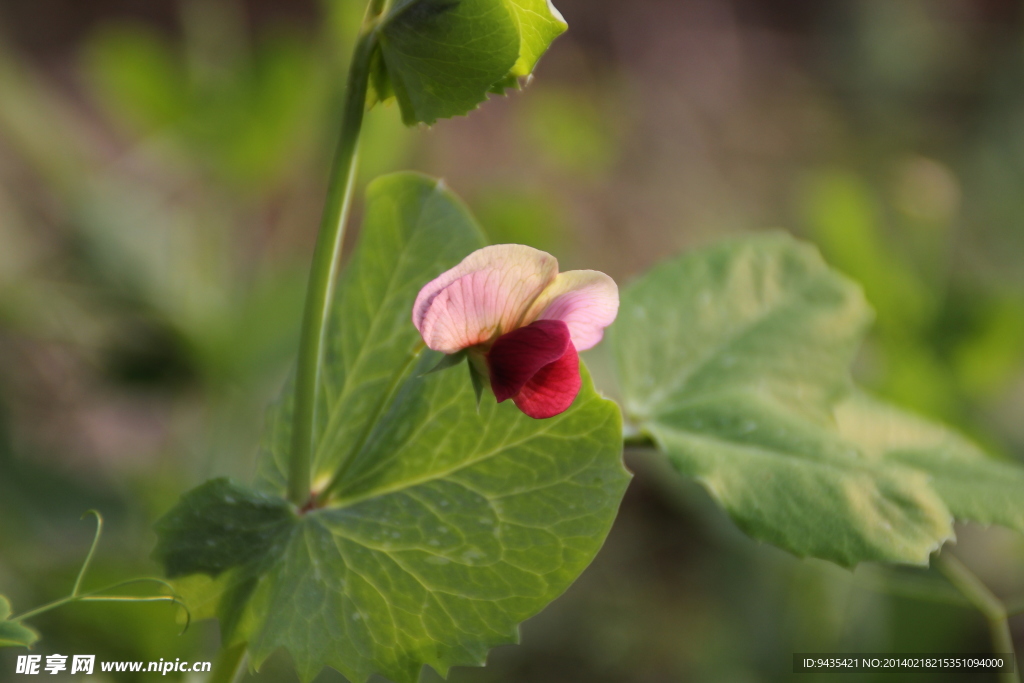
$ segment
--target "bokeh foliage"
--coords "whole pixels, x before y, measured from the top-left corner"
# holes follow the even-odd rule
[[[964,1],[819,3],[796,16],[775,2],[733,13],[724,3],[568,1],[559,4],[573,28],[545,61],[529,96],[495,100],[472,118],[426,132],[404,130],[397,106],[378,107],[368,119],[361,181],[406,165],[444,176],[472,204],[495,241],[523,241],[554,250],[567,267],[600,267],[623,281],[680,249],[742,230],[784,225],[817,242],[827,261],[862,284],[879,318],[855,369],[859,380],[886,398],[950,422],[1005,457],[1018,458],[1024,445],[1022,358],[1024,351],[1024,150],[1022,134],[1024,49],[1017,10]],[[90,538],[78,516],[91,506],[104,510],[110,532],[98,555],[96,584],[157,570],[148,560],[149,526],[185,488],[214,473],[249,477],[258,436],[250,428],[281,384],[291,351],[336,104],[336,87],[362,7],[339,0],[284,16],[262,14],[256,3],[170,2],[163,21],[100,15],[53,50],[28,42],[12,6],[0,57],[0,399],[4,411],[0,435],[0,585],[18,609],[63,592]],[[751,544],[695,487],[665,488],[655,464],[636,452],[628,460],[639,473],[605,553],[572,591],[524,629],[524,645],[495,652],[487,669],[454,670],[454,681],[781,680],[795,649],[985,650],[984,624],[963,606],[889,595],[941,591],[934,576],[848,573]],[[171,606],[77,606],[39,622],[47,652],[104,652],[109,659],[210,658],[212,637],[201,625],[179,640]],[[1014,536],[965,528],[958,549],[1003,593],[1018,591],[1024,551]],[[289,681],[272,658],[261,677]]]

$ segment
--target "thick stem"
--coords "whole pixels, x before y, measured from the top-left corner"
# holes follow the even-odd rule
[[[352,56],[345,93],[342,121],[308,285],[298,356],[288,484],[289,499],[297,506],[302,506],[309,500],[311,492],[311,464],[316,406],[322,368],[324,343],[330,308],[339,266],[345,226],[354,182],[358,144],[366,102],[371,60],[377,41],[373,2]]]
[[[958,559],[947,553],[941,553],[936,560],[936,566],[957,589],[985,616],[989,623],[994,654],[1014,654],[1014,645],[1008,622],[1008,612],[1003,602],[996,596],[964,565]],[[1020,683],[1020,678],[1016,673],[1004,672],[1000,674],[1000,683]]]
[[[624,435],[623,442],[625,448],[648,449],[658,449],[652,438],[643,434],[636,433],[631,435]]]
[[[239,678],[246,651],[246,644],[242,643],[231,646],[222,647],[213,664],[210,676],[207,683],[233,683]]]

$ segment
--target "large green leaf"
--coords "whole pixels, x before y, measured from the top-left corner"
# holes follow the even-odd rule
[[[625,412],[637,430],[650,436],[682,473],[699,479],[746,533],[802,556],[820,557],[848,566],[867,559],[925,564],[930,553],[952,535],[950,514],[923,474],[893,463],[869,459],[836,432],[831,409],[849,390],[848,366],[872,314],[856,286],[829,269],[814,249],[781,234],[730,241],[665,263],[623,291],[619,318],[610,332],[622,387]]]
[[[16,621],[7,620],[11,614],[11,605],[5,596],[0,595],[0,647],[31,647],[39,638],[38,633]]]
[[[547,0],[396,0],[390,4],[380,21],[379,36],[380,50],[375,60],[372,83],[378,100],[394,95],[398,101],[406,124],[433,123],[438,119],[465,114],[485,100],[489,92],[499,92],[515,84],[517,78],[530,74],[547,46],[567,28],[561,16]]]
[[[362,240],[338,287],[316,439],[315,475],[321,483],[344,461],[344,474],[328,506],[302,514],[279,506],[284,493],[284,462],[289,442],[288,401],[271,417],[258,493],[220,480],[185,496],[160,524],[160,559],[183,578],[176,582],[194,617],[220,616],[226,640],[248,643],[254,666],[282,646],[292,655],[302,680],[309,681],[327,664],[357,683],[376,672],[398,682],[414,681],[425,664],[443,673],[455,664],[482,664],[490,647],[517,640],[517,625],[559,595],[589,563],[604,540],[629,477],[621,464],[621,419],[616,405],[598,396],[584,367],[584,385],[572,409],[550,420],[531,420],[511,405],[485,398],[479,409],[468,374],[458,368],[430,374],[440,355],[424,351],[409,316],[418,289],[480,244],[479,231],[463,209],[440,184],[418,175],[403,174],[380,180],[371,187]],[[197,549],[218,544],[228,531],[253,540],[246,551],[224,543],[227,554]]]
[[[878,462],[897,462],[929,474],[934,487],[957,519],[988,524],[998,524],[1024,533],[1024,467],[1015,463],[995,460],[966,438],[947,427],[907,412],[860,392],[856,392],[836,408],[836,417],[841,435],[859,446],[866,456]]]
[[[339,284],[327,333],[326,371],[323,376],[312,470],[314,482],[321,483],[329,479],[342,460],[348,460],[362,446],[415,359],[412,351],[423,343],[411,321],[412,302],[423,285],[485,243],[483,235],[465,206],[439,182],[421,175],[397,174],[376,180],[367,190],[367,208],[361,241]],[[281,472],[287,471],[283,463],[287,448],[277,447],[270,449],[280,457]]]

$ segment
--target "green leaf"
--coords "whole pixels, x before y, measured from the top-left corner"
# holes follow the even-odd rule
[[[516,63],[519,52],[519,38],[511,12],[502,0],[406,0],[393,3],[389,15],[382,20],[379,36],[380,50],[389,88],[397,98],[406,124],[433,123],[438,119],[465,114],[484,101],[491,86],[508,75]],[[387,93],[378,75],[373,81],[382,100]]]
[[[628,479],[621,461],[621,419],[617,407],[597,394],[584,367],[582,390],[571,409],[550,420],[531,420],[511,405],[485,398],[478,411],[473,385],[463,372],[425,373],[440,357],[425,351],[409,316],[418,289],[480,245],[479,231],[461,205],[437,182],[405,173],[377,181],[371,186],[362,239],[338,285],[313,467],[320,483],[341,466],[343,472],[326,506],[302,514],[282,513],[290,408],[287,399],[270,418],[259,494],[220,481],[186,496],[159,526],[165,562],[200,572],[175,581],[195,617],[220,616],[227,642],[247,642],[256,667],[279,647],[290,653],[304,682],[328,665],[357,683],[376,673],[400,683],[415,681],[426,664],[444,675],[452,665],[483,664],[489,648],[517,640],[517,625],[556,598],[592,560],[608,532]],[[264,552],[227,548],[232,557],[211,551],[198,561],[187,561],[188,549],[219,543],[229,523],[238,535],[254,536]],[[263,506],[269,495],[281,500]]]
[[[357,682],[376,671],[395,681],[414,681],[424,663],[444,674],[453,664],[483,664],[489,647],[517,640],[516,624],[537,612],[566,588],[593,558],[610,526],[627,478],[619,461],[621,430],[616,408],[597,396],[588,380],[573,409],[549,421],[530,420],[511,406],[485,401],[478,415],[472,388],[462,373],[443,373],[409,380],[349,471],[350,477],[334,506],[306,516],[285,553],[251,601],[264,616],[262,627],[251,634],[252,655],[257,664],[281,645],[292,653],[303,679],[310,679],[327,663]]]
[[[658,266],[624,290],[619,316],[611,331],[629,416],[646,422],[677,404],[684,406],[699,397],[710,396],[737,389],[759,388],[770,392],[786,408],[821,421],[829,420],[833,403],[849,391],[849,364],[871,319],[871,311],[857,286],[829,269],[815,249],[781,233],[732,240],[688,254]]]
[[[155,527],[159,539],[153,557],[164,566],[167,576],[173,578],[201,572],[216,577],[223,571],[273,553],[274,548],[288,532],[295,517],[288,504],[276,497],[253,491],[223,478],[209,481],[186,494],[170,513],[161,518]],[[192,536],[189,531],[198,528],[203,528],[203,536]]]
[[[416,360],[412,350],[422,347],[422,341],[411,321],[412,304],[422,286],[486,243],[482,233],[465,206],[440,182],[422,175],[403,173],[382,177],[369,185],[362,239],[340,281],[327,331],[326,369],[318,410],[321,419],[316,433],[312,467],[313,479],[320,487],[329,480],[342,462],[347,462],[363,444]],[[288,443],[269,449],[277,454],[281,485],[288,470],[284,462]]]
[[[406,124],[433,123],[438,119],[465,114],[478,106],[488,95],[516,85],[516,78],[529,75],[551,42],[567,28],[560,14],[545,0],[396,0],[380,20],[378,35],[380,50],[373,63],[371,77],[371,99],[384,100],[393,94],[398,101]]]
[[[474,393],[478,410],[481,403],[487,380],[476,367],[472,362],[468,363],[470,378],[474,391]]]
[[[465,361],[467,356],[467,351],[463,350],[456,353],[443,355],[442,357],[434,367],[428,370],[426,374],[430,374],[448,369]]]
[[[856,392],[836,408],[836,418],[841,435],[859,446],[866,456],[878,462],[896,462],[928,474],[934,487],[957,519],[985,524],[998,524],[1024,533],[1024,467],[1018,464],[996,460],[988,456],[976,445],[950,428],[902,410],[861,392]]]
[[[30,648],[40,637],[38,633],[34,630],[17,622],[9,621],[0,621],[0,647],[23,647]]]
[[[930,486],[928,477],[911,469],[866,461],[853,446],[842,441],[832,430],[778,407],[773,396],[738,392],[705,401],[698,398],[687,411],[662,416],[646,429],[680,472],[699,480],[746,534],[801,556],[813,556],[849,567],[866,560],[927,565],[929,555],[953,535],[950,512]]]
[[[680,473],[697,478],[746,533],[801,556],[816,556],[847,566],[868,560],[926,564],[930,553],[952,535],[950,514],[923,474],[898,465],[870,460],[838,435],[832,420],[832,407],[850,388],[847,368],[872,314],[857,287],[829,269],[814,249],[781,234],[730,241],[663,264],[623,291],[619,318],[610,332],[628,418],[664,450]]]
[[[16,621],[7,621],[12,612],[10,603],[5,596],[0,595],[0,647],[31,647],[39,638],[39,634],[31,628],[27,627]]]
[[[510,75],[517,77],[524,77],[532,73],[538,61],[554,40],[569,28],[563,17],[549,0],[505,0],[519,26],[520,44],[519,56]]]
[[[487,93],[501,95],[505,95],[510,90],[516,90],[520,89],[520,79],[514,74],[510,73],[505,77],[494,84],[489,89]]]

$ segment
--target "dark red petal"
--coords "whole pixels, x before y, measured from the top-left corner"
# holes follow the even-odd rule
[[[574,346],[570,343],[564,355],[556,361],[544,367],[531,378],[513,400],[516,405],[527,415],[536,419],[542,419],[552,417],[565,411],[571,406],[581,387],[581,380],[578,355]]]
[[[503,335],[496,340],[487,355],[491,385],[498,403],[518,395],[530,379],[544,367],[560,359],[571,345],[568,327],[564,322],[557,320],[545,320],[536,322]]]

